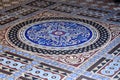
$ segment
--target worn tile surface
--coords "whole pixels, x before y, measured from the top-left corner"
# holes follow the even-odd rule
[[[11,0],[1,0],[0,3],[0,61],[0,80],[120,80],[120,5],[115,3],[111,1],[105,0],[105,3],[101,0],[96,1],[94,0],[60,0],[62,1],[54,0],[21,0],[17,1]]]

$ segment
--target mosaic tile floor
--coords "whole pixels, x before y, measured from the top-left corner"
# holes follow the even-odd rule
[[[9,8],[7,7],[18,5],[20,3],[24,2],[26,0],[0,0],[0,9]]]
[[[54,0],[17,0],[21,3],[17,3],[13,6],[9,5],[15,0],[1,0],[0,7],[0,65],[0,80],[120,80],[120,3],[114,3],[110,0],[111,1],[105,0],[105,2],[99,0],[95,2],[95,0],[60,0],[62,1]],[[6,2],[8,6],[1,8],[1,5],[4,6],[4,2]]]

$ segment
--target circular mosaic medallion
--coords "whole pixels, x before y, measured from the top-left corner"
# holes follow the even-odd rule
[[[30,41],[36,44],[36,45],[40,45],[44,46],[53,47],[53,48],[56,47],[62,47],[66,48],[64,47],[79,45],[86,42],[90,40],[92,36],[92,31],[88,28],[83,25],[75,23],[75,22],[59,21],[49,21],[51,22],[46,21],[48,22],[43,22],[36,25],[31,26],[27,29],[25,29],[25,38]],[[23,34],[24,36],[24,33]]]
[[[110,36],[109,31],[101,25],[97,23],[90,21],[82,19],[74,18],[56,17],[51,17],[49,18],[40,18],[26,21],[18,24],[14,26],[8,30],[7,35],[8,40],[11,45],[16,46],[25,50],[39,53],[48,54],[73,54],[85,52],[96,49],[100,47],[106,43],[109,40]]]

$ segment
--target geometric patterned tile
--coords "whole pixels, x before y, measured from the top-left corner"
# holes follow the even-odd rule
[[[37,66],[35,67],[40,68],[53,72],[64,75],[65,76],[66,76],[71,73],[73,72],[69,71],[68,71],[61,68],[55,67],[54,66],[43,63],[41,63]]]
[[[0,73],[6,74],[9,75],[13,74],[15,71],[14,69],[11,69],[7,67],[1,66],[0,67]]]
[[[100,59],[93,65],[89,68],[88,69],[87,71],[91,71],[96,72],[98,70],[103,66],[110,60],[108,59],[107,59],[103,57]]]
[[[18,1],[10,0],[0,0],[0,9],[4,9],[4,8],[8,7],[19,4],[20,3],[26,0],[16,0]]]
[[[113,80],[120,80],[120,72],[115,76],[114,76]]]
[[[11,0],[2,0],[0,3],[0,80],[120,80],[120,65],[119,61],[120,57],[120,32],[119,9],[120,5],[115,3],[110,0],[99,1],[89,0],[60,0],[62,1],[54,0],[15,0],[17,1]],[[10,40],[14,40],[12,44]],[[95,45],[88,46],[93,43]],[[9,39],[7,38],[9,34]],[[44,37],[41,35],[46,35]],[[53,45],[53,43],[56,44],[57,45]],[[14,44],[17,45],[18,46],[14,46]],[[23,42],[24,44],[20,43]],[[81,45],[76,45],[79,44]]]
[[[75,80],[96,80],[82,75],[80,77]]]
[[[39,78],[29,74],[24,74],[17,79],[18,80],[44,80],[41,78]]]
[[[119,54],[120,50],[120,44],[118,44],[118,45],[113,48],[113,49],[108,52],[108,54],[112,54],[115,55]]]
[[[40,8],[45,8],[54,4],[55,4],[55,2],[43,0],[39,0],[37,1],[33,1],[27,4],[25,5],[27,5]]]

